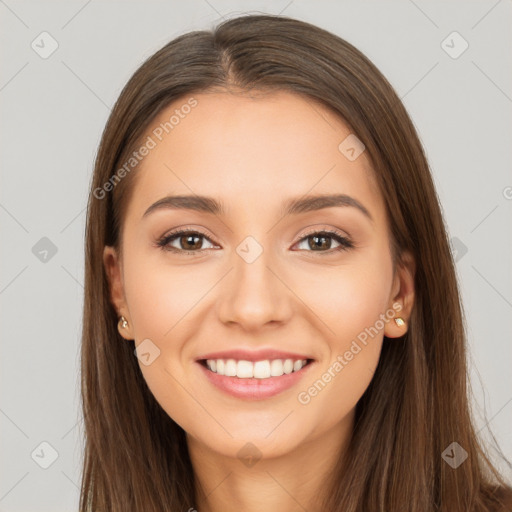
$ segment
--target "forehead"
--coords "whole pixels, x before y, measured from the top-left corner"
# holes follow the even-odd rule
[[[129,210],[140,217],[151,203],[169,194],[195,194],[212,196],[229,205],[260,209],[262,204],[271,209],[274,202],[277,208],[285,199],[309,194],[344,193],[357,198],[373,211],[376,217],[382,216],[384,205],[374,178],[369,158],[364,150],[355,160],[350,160],[339,146],[354,137],[349,126],[338,116],[322,104],[304,96],[284,91],[263,94],[235,94],[224,92],[201,93],[181,98],[165,108],[149,126],[143,139],[152,141],[150,150],[138,166],[134,192]]]

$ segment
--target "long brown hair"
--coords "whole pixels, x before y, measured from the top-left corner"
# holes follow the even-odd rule
[[[134,344],[123,339],[117,331],[117,314],[111,302],[102,256],[105,244],[122,248],[120,235],[126,207],[133,192],[137,168],[120,178],[117,172],[142,139],[152,120],[170,103],[209,90],[273,91],[285,90],[320,102],[343,119],[366,147],[388,211],[393,248],[398,258],[407,249],[416,260],[415,299],[407,334],[399,340],[385,341],[373,380],[356,406],[356,423],[349,451],[326,483],[327,491],[322,510],[351,512],[430,511],[473,512],[500,510],[497,496],[511,500],[512,491],[492,463],[477,436],[470,411],[464,316],[448,238],[427,160],[416,131],[399,97],[379,70],[363,54],[345,40],[311,24],[283,16],[244,15],[224,22],[211,31],[196,31],[177,37],[154,54],[136,71],[123,90],[106,125],[96,159],[88,204],[85,246],[85,285],[81,364],[81,376],[85,445],[80,506],[80,512],[153,512],[189,510],[196,502],[196,485],[183,429],[166,414],[147,387],[134,354]],[[455,469],[444,460],[443,453],[455,441],[467,454],[467,459]]]

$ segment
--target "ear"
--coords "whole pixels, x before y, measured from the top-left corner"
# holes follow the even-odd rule
[[[413,256],[408,250],[401,255],[400,261],[397,265],[388,307],[396,313],[386,324],[384,331],[385,336],[391,338],[395,338],[403,336],[408,331],[408,325],[414,303],[415,292],[414,287],[414,281],[416,269],[416,264]],[[396,324],[395,318],[401,317],[406,324],[400,326]]]
[[[117,313],[118,317],[123,316],[128,322],[128,326],[124,328],[118,327],[121,336],[128,340],[133,340],[132,327],[128,309],[126,302],[124,291],[122,264],[121,260],[115,248],[111,246],[105,246],[103,254],[103,262],[109,285],[110,300]]]

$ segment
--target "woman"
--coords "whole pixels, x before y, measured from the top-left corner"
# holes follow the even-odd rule
[[[392,87],[371,62],[349,43],[315,26],[286,17],[251,15],[228,20],[211,32],[197,31],[173,39],[140,67],[123,90],[104,131],[95,166],[87,217],[85,294],[82,357],[82,391],[86,444],[80,510],[85,511],[296,511],[474,511],[509,510],[512,491],[488,459],[476,435],[469,407],[463,316],[452,257],[428,163],[413,124]]]

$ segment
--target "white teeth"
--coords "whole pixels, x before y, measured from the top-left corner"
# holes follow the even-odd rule
[[[292,373],[293,369],[293,360],[289,359],[286,359],[283,366],[283,370],[285,374],[287,374]]]
[[[252,378],[254,373],[254,370],[253,365],[251,362],[243,360],[239,360],[237,364],[237,368],[236,375],[240,378]]]
[[[233,359],[228,359],[226,362],[224,371],[224,375],[229,376],[236,376],[237,372],[237,364],[235,360]]]
[[[223,376],[235,376],[242,379],[247,378],[252,378],[265,379],[271,377],[276,377],[298,371],[307,364],[307,359],[300,360],[286,359],[263,360],[254,362],[243,360],[238,360],[230,359],[226,360],[220,359],[210,359],[206,361],[207,366],[211,371]]]
[[[275,359],[277,360],[272,360],[270,363],[270,375],[273,376],[279,376],[283,375],[283,363],[281,360]]]
[[[266,360],[262,361],[256,361],[254,364],[254,378],[262,379],[267,378],[271,376],[270,368],[270,364],[269,360]]]

